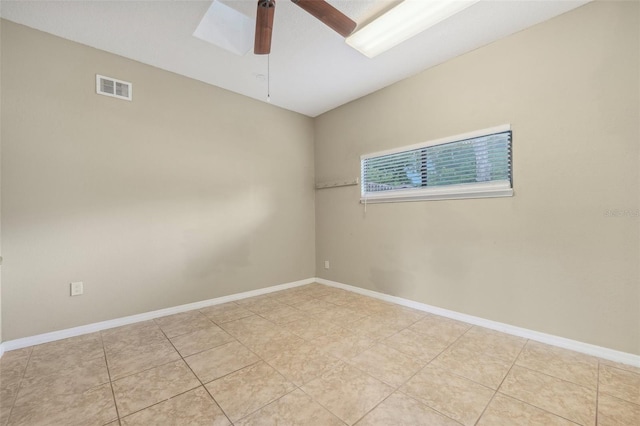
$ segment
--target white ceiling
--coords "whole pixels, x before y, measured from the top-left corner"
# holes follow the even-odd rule
[[[272,104],[313,117],[459,55],[546,20],[586,3],[591,0],[483,0],[468,9],[373,59],[369,59],[348,46],[340,36],[288,0],[277,0],[270,63],[270,88]],[[266,102],[267,90],[267,57],[253,55],[252,51],[241,57],[191,36],[213,0],[181,1],[93,1],[65,1],[1,0],[0,15],[5,19],[211,84]],[[367,21],[392,7],[398,0],[329,0],[331,4],[362,26]],[[219,0],[254,19],[257,0]]]

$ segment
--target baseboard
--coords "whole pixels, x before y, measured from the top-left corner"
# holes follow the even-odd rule
[[[371,297],[445,317],[480,326],[524,338],[563,348],[636,367],[640,367],[640,355],[636,355],[582,342],[523,328],[478,317],[457,312],[418,302],[341,283],[316,277],[315,282]]]
[[[531,330],[449,310],[399,297],[320,278],[309,278],[302,280],[273,286],[183,305],[81,326],[8,341],[0,343],[0,358],[4,352],[112,328],[183,312],[270,293],[316,282],[400,305],[513,335],[586,354],[629,365],[640,367],[640,356],[603,347]]]
[[[252,297],[308,284],[315,282],[314,277],[302,280],[264,288],[206,300],[124,317],[42,334],[3,342],[0,346],[0,358],[4,352],[81,335],[139,322],[192,310]]]

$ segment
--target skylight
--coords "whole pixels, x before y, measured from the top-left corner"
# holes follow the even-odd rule
[[[253,42],[255,27],[255,23],[253,19],[230,7],[217,0],[214,0],[204,16],[193,34],[193,36],[236,54],[242,56],[249,52],[253,46]]]

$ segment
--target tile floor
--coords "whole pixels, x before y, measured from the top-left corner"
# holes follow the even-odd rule
[[[288,290],[5,353],[0,362],[0,426],[9,425],[333,425],[640,425],[640,369],[622,365],[515,337],[318,284],[313,284]]]

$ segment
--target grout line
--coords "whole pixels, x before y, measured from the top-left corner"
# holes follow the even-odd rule
[[[511,399],[533,408],[537,410],[543,411],[543,412],[555,417],[558,417],[571,423],[576,425],[585,426],[562,415],[552,412],[548,410],[535,405],[529,402],[520,399],[514,396],[499,391],[496,393],[505,398]]]
[[[600,368],[601,364],[599,359],[598,361],[597,375],[596,390],[595,413],[595,424],[598,425],[599,409],[599,398],[600,390],[599,392],[600,372]]]
[[[564,419],[572,423],[577,424],[576,422],[565,417],[542,408],[528,402],[515,397],[509,394],[500,392],[500,389],[511,371],[515,366],[527,369],[527,370],[540,373],[540,372],[521,366],[523,365],[516,364],[518,360],[524,351],[524,350],[527,345],[531,340],[527,339],[525,343],[514,360],[509,370],[501,382],[496,391],[493,398],[492,396],[492,401],[498,393],[508,398],[510,398],[547,413],[551,415],[559,417]],[[547,375],[547,376],[558,379],[553,376]],[[477,420],[479,421],[482,416]],[[570,382],[568,382],[574,384],[576,383]],[[486,406],[485,409],[486,412]]]
[[[299,389],[300,388],[294,385],[294,388],[290,391],[278,397],[273,400],[268,402],[264,405],[260,407],[255,410],[248,413],[242,417],[237,420],[240,421],[248,417],[272,404],[276,402],[295,391]],[[287,379],[287,382],[292,383],[288,381]]]
[[[327,407],[324,405],[319,401],[318,401],[306,392],[305,391],[302,387],[298,388],[313,401],[323,408],[329,413],[345,425],[347,425],[347,423],[334,413]],[[312,379],[314,380],[318,379],[316,378],[317,379]]]
[[[453,421],[458,424],[462,425],[464,424],[459,421],[454,419],[450,416],[427,404],[410,394],[400,390],[396,391],[415,401],[420,404],[437,413]]]
[[[369,410],[367,411],[353,423],[356,424],[377,408],[389,398],[393,395],[398,391],[398,389],[394,389],[393,391],[382,400]]]
[[[485,413],[487,409],[491,404],[495,398],[498,393],[498,391],[501,387],[513,368],[516,364],[517,359],[519,358],[523,351],[526,346],[528,339],[527,339],[520,349],[517,355],[513,360],[507,372],[499,384],[494,391],[494,393],[489,401],[485,406],[480,415],[474,424],[476,426]]]
[[[99,334],[104,356],[105,363],[109,380],[109,384],[112,392],[112,396],[116,413],[118,424],[121,425],[120,415],[119,413],[118,404],[115,396],[115,392],[113,388],[113,382],[111,378],[111,375],[105,347],[103,337],[101,332],[98,332]]]
[[[218,402],[209,391],[205,385],[191,367],[186,361],[182,355],[177,349],[173,343],[167,336],[160,326],[156,323],[158,327],[177,353],[182,361],[187,367],[206,392],[207,392],[214,402],[218,407],[225,417],[226,417],[230,424],[233,424],[227,414],[222,408]]]
[[[612,395],[604,392],[602,392],[604,396],[605,394],[607,397],[615,399],[623,403],[632,405],[633,406],[640,408],[640,404],[635,403],[624,399],[617,396]]]
[[[514,366],[516,366],[520,368],[525,369],[531,372],[539,374],[567,383],[587,389],[591,390],[595,390],[597,389],[597,385],[596,383],[596,387],[593,387],[587,386],[583,384],[578,383],[546,373],[523,365],[518,364],[514,364]]]
[[[9,416],[7,417],[6,424],[9,425],[13,411],[19,395],[25,375],[30,363],[33,352],[33,345],[27,357],[27,363],[26,363],[18,384],[15,396],[10,407]]]
[[[381,401],[369,410],[361,417],[357,420],[359,421],[374,410],[396,392],[399,392],[415,400],[421,404],[439,413],[448,418],[451,418],[420,401],[401,391],[400,388],[413,378],[436,358],[468,332],[473,327],[470,327],[442,350],[437,355],[411,375],[398,386],[391,385],[383,380],[379,379],[376,377],[352,364],[348,363],[347,364],[367,375],[393,388],[393,391]],[[376,340],[378,344],[384,344],[383,341],[401,332],[410,328],[410,327],[424,318],[424,316],[408,326],[387,337]],[[416,332],[417,334],[422,335],[421,333]],[[367,348],[364,352],[371,348]]]
[[[384,381],[372,376],[367,372],[362,370],[356,366],[343,359],[340,359],[343,363],[351,367],[356,369],[362,373],[384,384],[394,389],[390,394],[377,404],[369,410],[361,417],[357,420],[359,421],[366,416],[375,409],[392,395],[397,392],[399,392],[411,399],[416,401],[420,404],[450,419],[450,417],[430,407],[422,402],[417,400],[411,396],[406,394],[400,390],[401,387],[422,370],[429,364],[431,363],[431,361],[427,362],[424,366],[420,368],[404,382],[397,386],[390,385]],[[376,343],[373,344],[384,344],[384,341],[388,339],[388,338],[409,328],[416,323],[422,320],[425,316],[422,316],[405,327],[401,329],[389,336],[381,338],[370,339]],[[443,352],[454,344],[464,335],[472,328],[471,326],[466,330],[457,338],[448,345],[443,348],[432,360],[436,358]],[[379,312],[372,313],[368,311],[367,315],[361,318],[374,317],[381,314]],[[322,406],[330,412],[335,416],[328,408],[316,401],[320,405]],[[361,352],[362,353],[374,347],[372,346]],[[348,304],[344,306],[350,308],[352,307]],[[353,330],[347,329],[349,331],[356,334]],[[460,424],[460,423],[454,420],[456,423]],[[343,325],[341,327],[346,329]],[[368,298],[368,296],[363,296]],[[371,338],[367,336],[365,337]],[[314,401],[316,400],[312,398]]]

